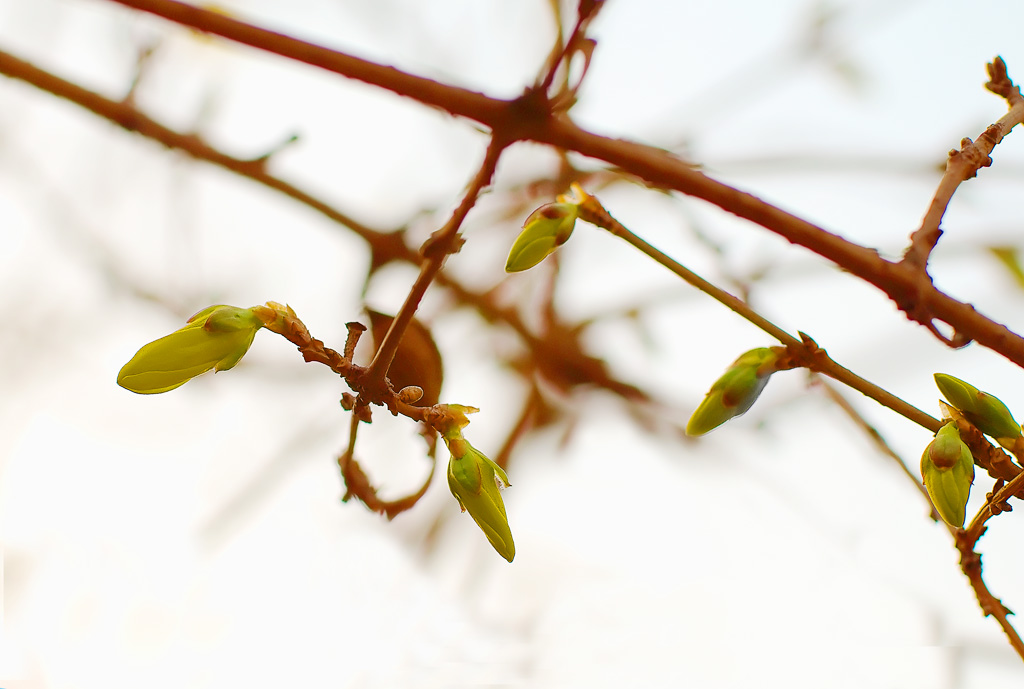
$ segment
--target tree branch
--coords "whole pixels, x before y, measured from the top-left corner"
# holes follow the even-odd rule
[[[395,92],[458,116],[469,118],[512,140],[533,140],[602,160],[657,187],[670,189],[703,199],[731,213],[751,221],[818,254],[886,293],[911,320],[942,336],[934,323],[935,319],[951,326],[957,335],[954,339],[941,338],[954,347],[975,340],[1024,368],[1024,338],[978,313],[973,307],[938,291],[914,264],[884,260],[874,249],[857,245],[748,194],[711,179],[666,151],[633,142],[603,137],[578,128],[565,114],[553,116],[545,94],[530,90],[514,101],[504,101],[407,73],[289,37],[172,0],[106,0],[160,16],[174,22],[309,64]]]
[[[950,150],[945,172],[920,228],[911,235],[911,244],[904,254],[903,261],[924,271],[930,254],[941,236],[940,222],[955,192],[963,182],[976,176],[979,169],[992,165],[990,154],[996,145],[1017,125],[1024,121],[1024,100],[1019,89],[1008,77],[1005,64],[1001,57],[997,57],[988,66],[990,80],[985,87],[1006,99],[1010,109],[999,121],[987,128],[976,141],[964,137],[961,142],[961,150]]]
[[[369,367],[363,384],[367,386],[365,391],[373,400],[375,389],[385,385],[385,376],[397,351],[402,335],[412,319],[426,290],[439,273],[446,257],[458,250],[460,243],[459,230],[467,215],[475,204],[481,192],[491,181],[499,159],[509,142],[495,137],[490,142],[480,168],[448,222],[425,242],[421,251],[424,259],[418,276],[399,312],[393,320]]]
[[[990,518],[1003,512],[1010,511],[1009,498],[1024,488],[1024,473],[1020,473],[1013,479],[1002,486],[1000,481],[988,497],[987,501],[966,529],[955,530],[954,536],[955,544],[961,554],[961,569],[972,585],[983,613],[987,616],[993,616],[1005,633],[1011,645],[1020,657],[1024,660],[1024,642],[1008,619],[1008,615],[1013,614],[1002,602],[991,593],[983,579],[981,555],[975,551],[977,542],[987,529],[986,523]]]

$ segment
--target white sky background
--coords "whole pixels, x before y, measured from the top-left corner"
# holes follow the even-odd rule
[[[0,285],[7,296],[0,363],[0,495],[4,583],[0,686],[41,688],[182,687],[737,687],[939,689],[1020,683],[1021,666],[994,622],[982,618],[945,530],[933,523],[911,483],[798,373],[778,374],[752,412],[694,444],[645,435],[609,397],[592,398],[566,448],[553,431],[520,445],[505,496],[518,554],[511,566],[497,556],[439,479],[417,507],[389,523],[354,502],[342,505],[335,456],[344,446],[348,421],[336,404],[343,386],[322,367],[304,366],[288,343],[262,333],[244,362],[227,374],[202,377],[167,395],[140,397],[115,386],[116,372],[142,344],[171,331],[206,304],[288,301],[319,339],[340,348],[345,322],[359,317],[364,245],[311,211],[247,181],[175,154],[20,83],[0,79]],[[897,254],[927,208],[947,151],[1003,114],[1004,102],[983,90],[986,61],[1001,53],[1016,79],[1024,81],[1023,10],[1015,2],[835,2],[828,43],[858,77],[848,81],[821,54],[802,58],[798,46],[818,5],[808,2],[610,0],[592,33],[600,41],[575,117],[596,132],[686,148],[710,173],[856,241]],[[272,171],[382,229],[410,220],[422,237],[443,222],[481,159],[485,136],[414,103],[269,55],[209,40],[96,0],[0,0],[0,47],[115,98],[125,93],[138,47],[159,38],[158,51],[137,95],[144,111],[240,157],[261,155],[295,132],[301,140],[273,158]],[[713,280],[767,269],[752,302],[781,326],[810,333],[837,361],[935,414],[934,371],[958,374],[1024,411],[1020,370],[976,345],[952,352],[900,315],[879,293],[772,235],[697,202],[619,186],[599,195],[624,224]],[[496,96],[513,97],[532,81],[553,37],[545,2],[266,0],[226,6],[256,23]],[[587,341],[620,376],[661,394],[682,423],[715,377],[744,350],[773,342],[611,238],[581,226],[560,254],[565,278],[557,304],[569,318],[645,303],[642,334],[614,319],[593,328]],[[1024,136],[1016,131],[995,150],[994,165],[956,194],[932,268],[937,284],[1021,332],[1024,296],[981,247],[1020,243],[1019,197],[1024,175]],[[495,452],[515,414],[519,384],[493,364],[493,342],[465,312],[432,320],[447,366],[443,400],[479,406],[468,435],[482,450]],[[359,457],[378,483],[401,495],[426,475],[408,426],[377,415],[379,430],[362,434]],[[497,224],[500,207],[489,198],[466,223],[467,246],[449,265],[474,285],[497,279],[520,217]],[[989,585],[1011,609],[1024,608],[1020,515],[998,517],[981,543]],[[929,434],[865,399],[851,398],[915,469]],[[552,155],[540,147],[522,145],[499,167],[498,190],[552,172]],[[392,270],[370,285],[372,304],[396,311],[412,279],[411,270]],[[980,473],[969,514],[992,483]],[[428,320],[442,305],[433,293],[424,306]],[[514,278],[525,299],[534,273]],[[696,232],[725,249],[718,258]]]

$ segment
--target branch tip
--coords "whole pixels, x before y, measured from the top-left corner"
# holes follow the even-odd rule
[[[995,94],[1006,99],[1011,107],[1019,103],[1024,102],[1019,87],[1014,84],[1008,75],[1006,64],[1000,56],[996,56],[993,61],[987,64],[987,71],[990,79],[985,85],[986,89]]]

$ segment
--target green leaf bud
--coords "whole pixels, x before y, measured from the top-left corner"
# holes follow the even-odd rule
[[[697,436],[705,434],[729,420],[744,413],[750,409],[765,387],[771,374],[776,371],[775,365],[778,359],[778,352],[773,348],[758,348],[749,351],[740,356],[713,385],[687,423],[686,430],[687,434]]]
[[[460,436],[444,439],[451,454],[448,470],[448,481],[450,489],[464,511],[468,511],[496,551],[510,563],[514,558],[515,548],[499,486],[510,486],[508,477],[502,468],[476,449]]]
[[[505,271],[510,273],[523,271],[535,266],[568,240],[574,228],[578,213],[578,205],[567,201],[560,201],[542,206],[534,211],[525,221],[523,229],[513,244],[506,262]]]
[[[966,515],[966,507],[974,477],[974,461],[969,448],[962,442],[955,422],[949,422],[944,425],[925,449],[921,461],[921,473],[928,493],[936,509],[943,520],[952,526],[962,529]]]
[[[162,393],[179,387],[192,378],[210,370],[223,371],[234,367],[248,350],[257,332],[264,324],[252,310],[217,304],[201,311],[190,318],[186,326],[141,348],[119,372],[117,382],[121,387],[140,394]]]
[[[981,391],[962,380],[947,374],[935,373],[934,378],[940,391],[949,403],[963,414],[965,418],[985,434],[997,440],[1002,446],[1013,447],[1014,443],[1021,435],[1021,429],[1004,403],[993,395]]]

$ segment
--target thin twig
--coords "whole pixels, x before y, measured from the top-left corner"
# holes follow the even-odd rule
[[[1024,488],[1024,473],[1020,473],[1012,480],[1006,482],[997,490],[990,495],[985,504],[974,517],[969,526],[964,531],[963,537],[966,545],[973,548],[986,529],[985,523],[992,517],[1009,510],[1008,500]]]
[[[562,43],[562,33],[560,25],[557,37],[558,42],[553,48],[545,73],[538,86],[538,90],[546,93],[553,83],[559,70],[576,49],[579,41],[584,40],[586,28],[602,6],[602,0],[581,0],[578,6],[576,22],[568,38]],[[563,66],[568,80],[568,63]],[[565,83],[562,88],[567,88],[569,83]]]
[[[961,554],[961,568],[975,592],[979,604],[985,616],[990,616],[994,617],[1006,636],[1010,644],[1019,657],[1024,661],[1024,642],[1008,619],[1008,615],[1012,613],[989,589],[982,576],[982,559],[980,554],[970,549],[960,548],[957,544]]]
[[[942,233],[940,222],[954,194],[962,183],[976,176],[981,168],[990,166],[992,162],[990,155],[995,146],[1017,125],[1024,121],[1024,102],[1019,89],[1008,77],[1005,64],[1001,57],[996,57],[988,66],[990,81],[985,85],[989,90],[1006,99],[1010,109],[999,121],[991,125],[974,142],[969,138],[962,139],[960,150],[950,150],[945,171],[932,201],[919,229],[912,234],[911,242],[902,260],[923,270]]]
[[[233,157],[209,145],[198,135],[178,132],[153,119],[137,109],[131,101],[110,99],[39,68],[4,51],[0,51],[0,74],[23,81],[49,93],[72,102],[128,131],[137,133],[169,148],[181,151],[194,158],[211,163],[272,188],[323,214],[333,221],[347,228],[374,247],[383,245],[393,238],[391,234],[375,230],[357,221],[321,200],[268,173],[266,167],[268,161],[265,157],[249,160]]]
[[[1001,601],[991,593],[983,579],[982,556],[975,550],[977,542],[987,529],[986,523],[992,516],[1009,510],[1008,499],[1024,488],[1024,473],[1022,473],[993,492],[966,529],[956,530],[954,535],[956,545],[961,554],[961,569],[972,585],[984,614],[995,618],[1007,637],[1009,642],[1020,657],[1024,661],[1024,643],[1007,616],[1013,613]]]
[[[402,336],[412,319],[426,290],[435,279],[448,255],[458,250],[460,241],[459,230],[467,215],[475,204],[482,190],[490,184],[501,155],[510,142],[493,136],[488,146],[484,160],[458,206],[447,223],[426,241],[421,252],[424,257],[420,272],[397,315],[393,319],[386,335],[378,348],[363,380],[361,394],[368,393],[372,399],[376,387],[385,386],[385,377],[397,350]]]
[[[792,356],[798,359],[800,365],[828,376],[858,391],[888,408],[935,433],[941,426],[941,422],[935,418],[835,362],[807,336],[802,334],[801,339],[794,337],[758,313],[746,303],[691,271],[629,230],[611,216],[595,198],[588,195],[580,207],[580,218],[596,225],[619,237],[685,281],[718,301],[786,346]]]

